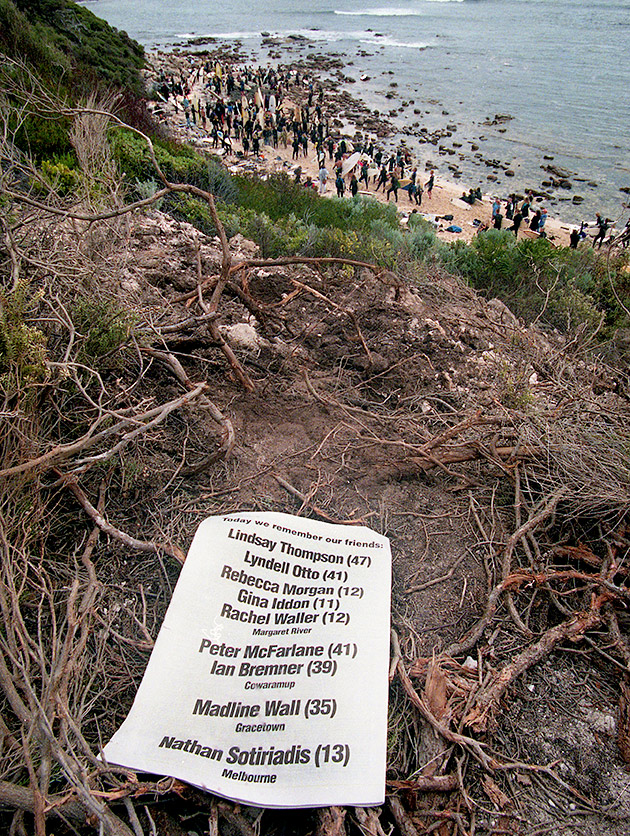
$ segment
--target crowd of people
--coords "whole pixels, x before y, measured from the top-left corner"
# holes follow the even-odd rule
[[[431,199],[435,181],[435,171],[431,169],[427,180],[423,183],[410,152],[403,139],[395,151],[386,153],[369,139],[357,143],[334,135],[325,106],[323,86],[301,71],[284,67],[242,67],[225,69],[219,64],[190,56],[188,72],[170,73],[161,72],[154,88],[157,99],[173,103],[176,113],[181,109],[187,130],[195,130],[211,141],[212,147],[244,157],[262,155],[264,146],[291,148],[295,180],[325,195],[331,182],[338,197],[355,196],[361,191],[369,192],[371,183],[375,194],[381,191],[388,202],[391,196],[397,204],[399,191],[406,191],[409,203],[417,210],[424,198]],[[493,198],[490,223],[477,222],[478,233],[490,228],[507,229],[518,237],[519,230],[526,228],[544,238],[547,234],[548,209],[534,206],[534,194],[529,190],[523,198],[513,194],[501,200],[497,197]],[[611,221],[597,213],[593,246],[601,247],[611,227]],[[317,162],[316,183],[309,174],[302,180],[303,171],[300,162],[308,158],[310,148],[314,151]],[[587,223],[571,231],[570,246],[575,247],[589,235]],[[483,199],[481,190],[472,188],[461,194],[461,201],[472,206]],[[628,246],[630,239],[630,219],[621,236],[623,246]],[[234,149],[233,142],[240,143],[241,149]]]

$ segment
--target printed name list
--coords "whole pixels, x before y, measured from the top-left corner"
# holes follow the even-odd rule
[[[277,513],[241,513],[205,519],[196,533],[130,713],[103,751],[108,762],[135,770],[168,775],[239,802],[265,807],[367,806],[383,804],[385,792],[391,557],[388,539],[366,527],[336,525]]]

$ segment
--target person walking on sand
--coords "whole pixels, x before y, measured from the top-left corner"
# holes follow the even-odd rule
[[[431,170],[429,178],[426,184],[426,189],[427,196],[430,200],[432,196],[432,192],[434,185],[435,179],[433,170]]]
[[[359,189],[357,179],[355,174],[353,173],[351,177],[350,184],[349,186],[352,197],[356,197]]]
[[[375,191],[378,192],[381,185],[383,186],[383,190],[385,190],[385,186],[388,179],[388,175],[387,170],[385,164],[381,168],[376,186]]]
[[[368,176],[368,164],[365,160],[360,163],[360,170],[359,183],[364,182],[365,184],[365,188],[367,191],[369,187]]]
[[[336,178],[335,182],[337,194],[337,197],[343,198],[345,190],[345,185],[344,181],[340,171],[339,171]]]
[[[398,203],[398,196],[399,181],[397,176],[395,172],[392,172],[390,180],[390,186],[387,192],[387,201],[389,201],[389,197],[392,192],[394,193],[395,202]]]

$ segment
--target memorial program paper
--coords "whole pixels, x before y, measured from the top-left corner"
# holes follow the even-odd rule
[[[206,518],[196,533],[130,713],[103,751],[108,762],[132,769],[171,776],[239,802],[264,807],[369,806],[383,804],[385,794],[391,571],[389,539],[365,527],[338,525],[277,513],[241,513]]]

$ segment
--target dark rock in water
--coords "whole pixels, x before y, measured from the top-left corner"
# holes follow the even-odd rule
[[[481,124],[492,126],[504,123],[510,121],[515,118],[508,114],[495,114],[493,119],[488,118]]]
[[[584,199],[582,196],[578,195],[573,195],[572,200],[573,204],[578,205],[582,203]]]
[[[508,177],[513,177],[515,176],[515,172],[511,169],[507,169],[504,174]]]
[[[597,188],[598,184],[594,181],[588,181],[587,185],[592,188]]]
[[[457,131],[457,126],[454,124],[447,124],[447,130],[452,131]]]
[[[547,188],[551,187],[552,186],[552,182],[549,180],[543,180],[541,183],[541,185]]]
[[[449,112],[445,110],[442,110],[442,115],[449,115]]]
[[[630,194],[630,186],[624,186],[619,188],[619,191],[624,192],[622,193]],[[590,182],[589,185],[591,185]]]
[[[543,159],[548,160],[550,161],[554,159],[554,156],[552,155],[543,155]]]
[[[416,108],[413,112],[415,113],[413,114],[419,115],[421,112],[421,110]]]
[[[558,166],[552,165],[548,165],[546,166],[541,166],[542,169],[561,180],[567,179],[575,173],[567,170]]]
[[[496,182],[498,179],[497,175],[491,173],[487,175],[487,180],[492,182]]]
[[[471,149],[472,151],[476,151],[479,149],[479,145],[475,144],[476,143],[471,143]]]

